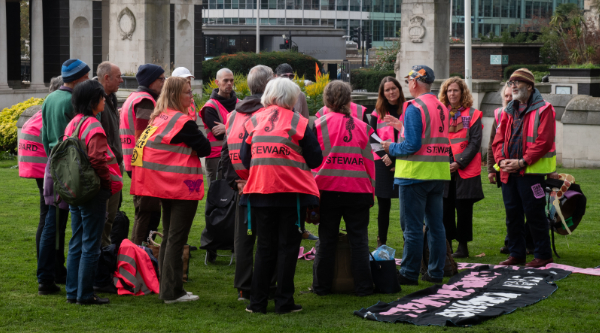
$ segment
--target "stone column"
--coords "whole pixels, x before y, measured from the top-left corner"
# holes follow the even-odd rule
[[[181,0],[171,1],[174,5],[175,33],[174,32],[175,39],[174,43],[175,49],[175,55],[174,68],[181,67],[185,67],[194,73],[194,5],[188,1]]]
[[[402,19],[401,23],[402,29],[401,37],[400,66],[400,71],[395,74],[404,88],[405,95],[409,96],[408,89],[402,77],[406,76],[414,65],[426,65],[434,70],[436,79],[445,79],[449,77],[449,15],[448,15],[450,8],[449,0],[402,0]]]
[[[31,82],[30,89],[46,89],[44,82],[44,54],[43,21],[43,9],[42,0],[30,0],[31,12],[31,16],[30,20],[31,24],[31,41],[30,45],[31,73]]]
[[[8,70],[7,65],[7,28],[6,5],[6,0],[0,0],[0,90],[12,89],[8,86],[7,77]]]
[[[93,36],[92,32],[93,16],[93,1],[89,0],[70,0],[69,3],[70,37],[70,58],[76,58],[82,60],[92,69],[93,64]],[[90,78],[93,71],[93,68],[90,73]]]

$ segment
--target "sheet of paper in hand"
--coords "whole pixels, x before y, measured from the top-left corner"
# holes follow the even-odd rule
[[[354,314],[363,318],[378,321],[395,323],[404,322],[416,325],[459,326],[471,326],[504,314],[508,314],[519,308],[533,304],[550,296],[558,287],[554,282],[568,276],[570,272],[560,269],[528,269],[515,266],[497,266],[492,268],[488,265],[484,265],[463,272],[451,278],[447,284],[433,286],[408,295],[391,303],[380,302],[368,308],[355,311]]]

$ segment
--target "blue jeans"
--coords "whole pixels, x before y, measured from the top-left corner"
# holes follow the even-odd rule
[[[510,252],[510,256],[520,259],[526,259],[526,236],[525,227],[529,228],[530,233],[533,240],[534,248],[534,257],[538,259],[548,259],[552,257],[549,233],[549,227],[545,212],[545,207],[546,203],[545,196],[538,199],[534,197],[532,186],[538,186],[543,189],[545,185],[544,177],[531,175],[518,177],[511,174],[507,183],[502,185],[502,194],[505,206],[508,243],[508,248]],[[528,221],[525,225],[525,217]]]
[[[427,237],[430,254],[428,268],[428,274],[433,278],[439,279],[443,278],[443,271],[445,264],[446,248],[445,229],[443,223],[443,199],[444,181],[426,181],[409,185],[399,185],[400,217],[401,226],[404,236],[404,247],[400,273],[405,277],[411,280],[418,280],[423,251],[423,221],[428,228]]]
[[[72,237],[69,243],[69,250],[67,260],[67,278],[66,283],[67,299],[75,299],[82,301],[90,299],[93,295],[93,284],[100,252],[101,238],[106,216],[107,201],[112,193],[108,190],[102,188],[97,195],[86,204],[79,206],[70,205],[72,232]]]

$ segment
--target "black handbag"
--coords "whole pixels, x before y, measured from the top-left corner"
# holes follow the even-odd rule
[[[201,235],[201,249],[210,250],[233,250],[234,246],[235,218],[236,207],[235,206],[235,190],[231,188],[225,179],[216,179],[218,180],[212,181],[207,195],[207,199],[205,209],[205,216],[206,226]]]
[[[401,291],[401,287],[398,280],[398,271],[396,268],[396,264],[395,260],[388,260],[378,261],[370,254],[373,260],[370,263],[372,277],[375,287],[374,291],[377,293],[381,293],[388,294],[396,293]]]

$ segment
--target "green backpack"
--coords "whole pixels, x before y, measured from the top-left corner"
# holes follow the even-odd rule
[[[58,194],[62,200],[71,205],[75,206],[79,206],[88,202],[97,195],[100,189],[100,179],[91,164],[88,158],[86,145],[78,138],[81,126],[88,117],[83,117],[76,129],[71,136],[60,142],[52,149],[49,160],[51,173],[53,181],[55,194]]]

